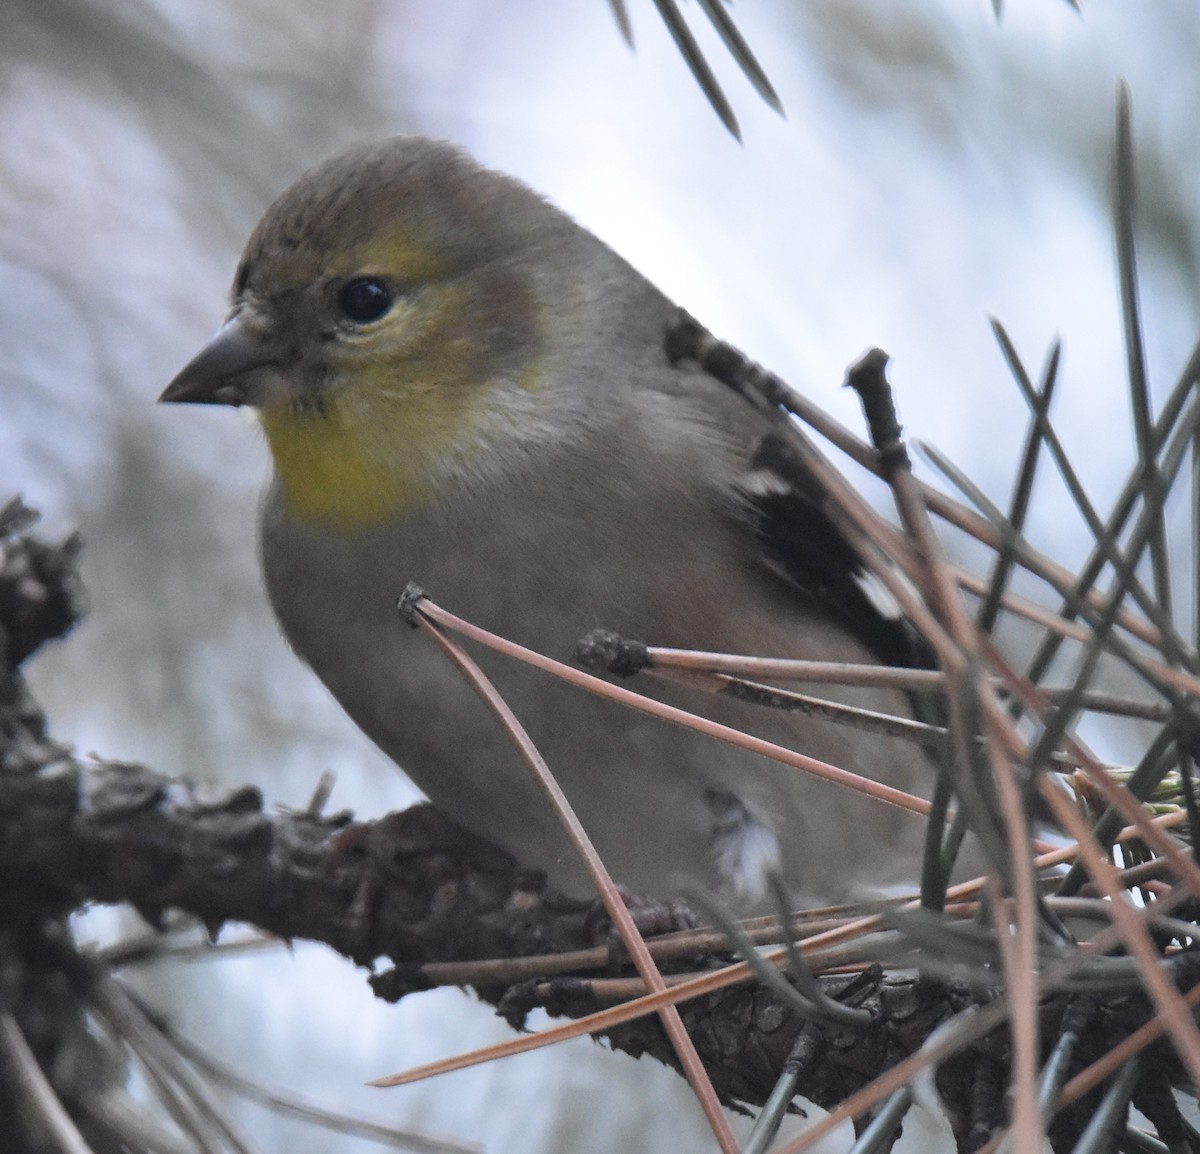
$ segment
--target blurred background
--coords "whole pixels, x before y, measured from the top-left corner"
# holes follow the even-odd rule
[[[361,737],[279,639],[257,576],[255,517],[268,457],[252,420],[240,413],[156,409],[154,397],[218,324],[241,243],[268,202],[308,165],[361,138],[410,131],[445,137],[539,189],[613,246],[710,327],[859,429],[854,400],[839,388],[847,365],[872,344],[886,348],[908,433],[937,443],[1003,506],[1021,446],[1025,410],[989,332],[988,315],[1002,319],[1035,375],[1055,334],[1066,341],[1055,419],[1102,508],[1133,462],[1109,204],[1116,81],[1130,82],[1138,156],[1140,271],[1152,389],[1161,398],[1184,363],[1197,334],[1200,165],[1200,8],[1191,0],[1143,3],[1010,0],[998,22],[989,0],[745,0],[730,10],[784,100],[786,119],[761,104],[692,3],[682,8],[740,117],[742,145],[713,116],[649,0],[628,0],[637,50],[629,51],[606,0],[341,0],[0,0],[0,500],[17,491],[43,513],[46,533],[82,530],[91,614],[71,639],[40,656],[29,672],[58,737],[110,757],[130,757],[201,781],[258,783],[275,804],[304,806],[322,770],[338,775],[332,804],[374,817],[415,797],[399,772]],[[584,1042],[398,1091],[367,1091],[364,1080],[506,1036],[508,1029],[464,992],[438,991],[389,1007],[373,1001],[361,973],[317,947],[164,968],[138,975],[149,997],[189,1035],[245,1072],[349,1110],[479,1143],[495,1154],[711,1149],[701,1114],[675,1075]],[[1067,565],[1079,561],[1088,540],[1047,471],[1028,534]],[[369,1150],[240,1104],[235,1111],[264,1151]],[[136,923],[109,915],[86,921],[85,933],[111,934]]]

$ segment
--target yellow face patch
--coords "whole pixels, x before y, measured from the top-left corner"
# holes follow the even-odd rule
[[[417,494],[414,477],[406,485],[403,471],[389,468],[387,461],[378,459],[371,445],[365,442],[356,420],[347,421],[336,405],[327,405],[323,412],[305,411],[278,405],[259,414],[274,459],[276,471],[289,513],[299,520],[347,527],[364,526],[385,521],[412,505]]]
[[[504,383],[492,375],[479,329],[463,323],[473,313],[461,287],[445,283],[422,288],[419,303],[400,301],[388,318],[333,342],[325,352],[332,375],[318,402],[298,403],[289,397],[264,407],[260,414],[289,514],[298,519],[346,528],[382,523],[430,500],[436,470],[439,488],[465,469],[484,448],[478,431],[503,403]]]
[[[434,254],[412,247],[400,230],[381,234],[330,262],[311,281],[310,309],[330,320],[302,351],[294,391],[263,406],[260,413],[289,515],[300,520],[347,527],[376,525],[418,507],[468,473],[479,474],[479,457],[489,451],[486,429],[515,419],[513,392],[536,389],[539,350],[533,294],[502,261],[453,273]],[[394,302],[379,318],[354,324],[338,313],[338,287],[361,276],[377,277],[394,288]]]

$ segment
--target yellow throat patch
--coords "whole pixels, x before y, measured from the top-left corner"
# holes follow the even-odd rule
[[[379,455],[378,437],[334,401],[318,412],[277,405],[262,411],[259,417],[270,447],[288,513],[299,520],[324,523],[333,527],[359,527],[383,522],[420,502],[417,471],[402,467],[398,461],[390,464]],[[396,454],[404,452],[401,444]]]
[[[471,472],[488,449],[489,433],[504,427],[510,438],[522,421],[520,395],[537,390],[541,375],[533,330],[534,303],[531,294],[504,269],[480,269],[467,280],[424,284],[413,301],[400,300],[382,322],[335,343],[327,354],[332,379],[315,404],[285,397],[263,406],[260,415],[288,512],[295,519],[347,528],[377,525],[432,502],[440,489]]]
[[[289,515],[299,520],[349,529],[381,524],[431,503],[439,491],[478,468],[478,457],[489,452],[487,431],[505,423],[505,385],[467,375],[398,379],[379,364],[361,368],[355,387],[330,391],[319,408],[284,403],[263,408],[259,414]],[[520,393],[532,387],[538,374],[525,372],[515,386]]]

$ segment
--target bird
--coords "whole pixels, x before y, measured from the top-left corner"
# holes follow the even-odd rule
[[[450,143],[407,135],[362,143],[304,173],[265,211],[238,263],[227,317],[214,338],[171,380],[160,401],[253,407],[275,467],[261,510],[260,554],[266,589],[283,635],[349,715],[446,816],[511,853],[569,897],[595,897],[586,871],[504,731],[427,635],[402,623],[396,602],[411,580],[453,613],[548,656],[569,661],[580,638],[600,627],[659,646],[841,662],[922,664],[916,633],[875,590],[835,513],[779,463],[776,424],[692,361],[668,357],[664,341],[679,308],[605,243],[517,179],[484,167]],[[924,823],[913,814],[602,699],[492,652],[477,658],[544,757],[617,883],[650,899],[671,898],[682,881],[718,896],[740,911],[762,910],[773,877],[798,901],[819,904],[904,892],[918,881]],[[932,793],[937,771],[927,751],[895,738],[654,680],[647,694],[920,796]],[[821,685],[828,700],[911,717],[913,704],[899,690]]]

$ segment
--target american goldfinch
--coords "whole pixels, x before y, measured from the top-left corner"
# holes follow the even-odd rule
[[[537,868],[567,894],[591,897],[586,874],[505,734],[429,637],[400,621],[396,601],[411,579],[449,610],[545,654],[569,661],[579,639],[598,626],[663,646],[850,662],[902,661],[901,626],[866,597],[854,554],[830,517],[768,464],[769,420],[693,364],[671,364],[663,339],[677,308],[609,247],[516,180],[483,168],[448,144],[410,136],[362,145],[309,171],[272,204],[250,238],[237,270],[226,324],[164,391],[161,400],[254,406],[276,467],[262,513],[261,556],[268,593],[285,636],[354,720],[446,814]],[[542,752],[617,881],[648,896],[667,896],[680,876],[752,909],[774,870],[797,899],[822,902],[903,888],[916,881],[924,823],[911,814],[597,698],[486,652],[478,658]],[[638,688],[825,761],[923,795],[932,791],[933,765],[917,746],[821,720],[654,682]],[[902,693],[823,686],[829,699],[902,715],[910,710]]]

